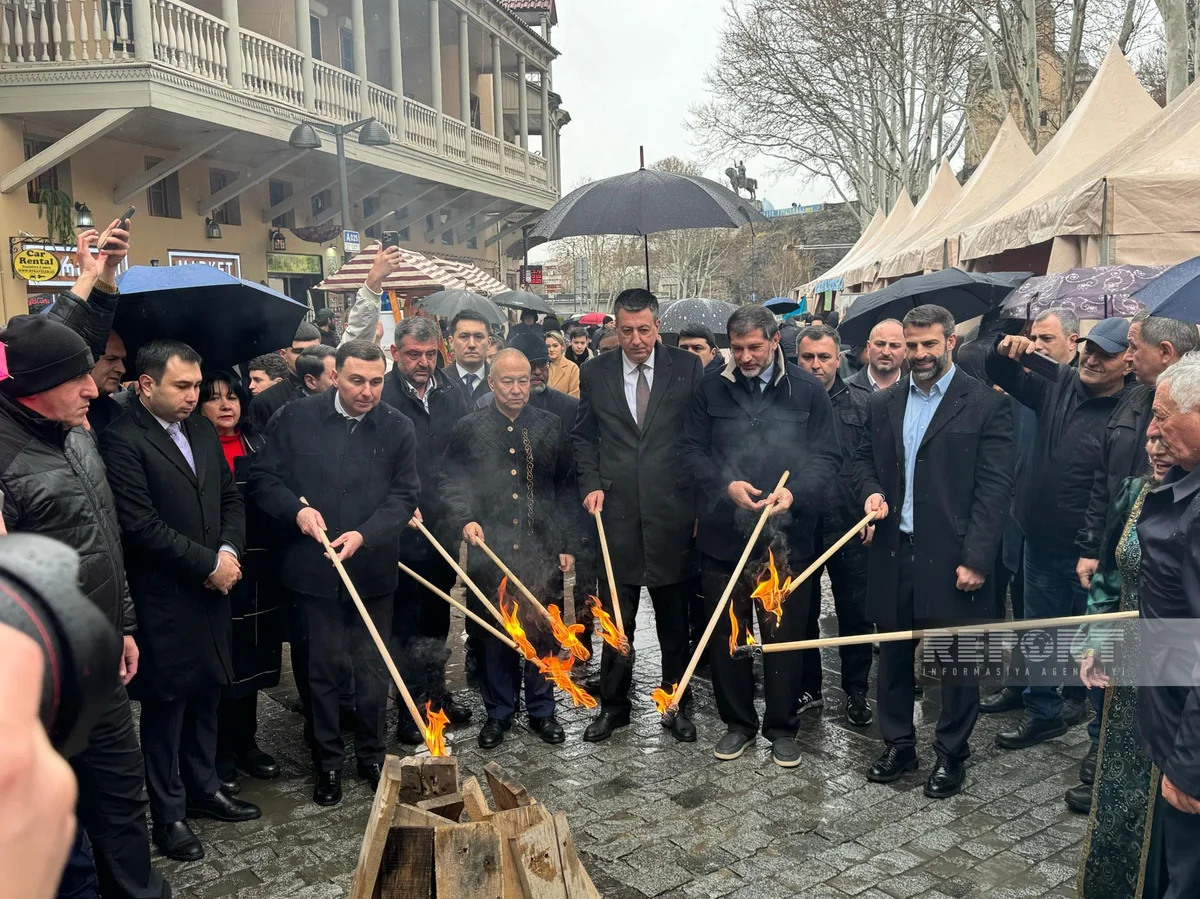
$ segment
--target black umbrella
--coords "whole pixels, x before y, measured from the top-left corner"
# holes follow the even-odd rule
[[[463,311],[471,311],[480,314],[489,322],[496,325],[502,325],[506,322],[504,315],[492,301],[480,295],[463,289],[441,290],[416,301],[417,307],[433,315],[445,318],[451,318]]]
[[[764,223],[768,221],[751,203],[720,184],[706,178],[645,169],[643,151],[641,168],[637,171],[592,182],[574,190],[542,215],[531,236],[554,240],[572,236],[611,234],[643,236],[648,290],[650,286],[649,257],[647,235],[663,231],[708,228],[739,228],[744,224]]]
[[[266,286],[237,278],[204,263],[175,266],[133,266],[118,279],[121,296],[112,328],[123,338],[129,357],[135,359],[138,348],[155,339],[171,339],[184,342],[200,353],[206,370],[225,369],[291,344],[292,338],[307,313],[308,307]]]
[[[1195,324],[1200,322],[1200,257],[1196,257],[1168,269],[1137,292],[1133,298],[1146,306],[1153,316],[1166,317]]]
[[[660,330],[664,335],[677,336],[682,329],[690,325],[703,325],[712,330],[720,346],[728,347],[727,327],[728,319],[738,308],[734,303],[704,298],[690,298],[671,302],[669,308],[662,312]]]
[[[553,314],[553,310],[542,296],[526,291],[518,290],[509,290],[491,297],[492,302],[500,306],[532,311],[541,314]]]
[[[871,329],[880,321],[889,318],[902,319],[907,311],[919,305],[932,304],[943,306],[959,321],[983,314],[997,305],[1013,290],[1033,275],[1029,272],[980,274],[949,268],[931,274],[906,277],[881,290],[859,296],[853,302],[838,328],[843,344],[853,346],[866,345]]]

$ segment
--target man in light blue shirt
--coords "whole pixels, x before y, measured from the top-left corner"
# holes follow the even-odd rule
[[[915,370],[909,384],[909,397],[904,416],[903,433],[905,468],[905,486],[899,527],[903,533],[911,535],[913,531],[913,486],[915,475],[917,453],[930,423],[948,388],[956,370],[952,362],[941,375],[943,358],[937,357],[930,364],[925,379]],[[938,378],[927,388],[933,378]]]

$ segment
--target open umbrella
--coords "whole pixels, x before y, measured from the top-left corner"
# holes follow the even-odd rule
[[[130,358],[135,358],[138,347],[157,339],[174,339],[190,345],[201,355],[205,369],[225,369],[289,344],[308,311],[308,307],[266,286],[237,278],[204,263],[174,266],[132,266],[118,280],[121,295],[113,326],[125,343]]]
[[[553,314],[553,310],[541,296],[527,291],[515,290],[508,290],[491,297],[492,302],[500,306],[532,311],[541,314]]]
[[[489,322],[496,325],[503,325],[505,321],[504,315],[492,301],[482,296],[466,290],[455,289],[440,291],[429,295],[417,301],[415,305],[430,314],[444,318],[452,318],[460,312],[469,311],[479,313]]]
[[[786,315],[803,310],[805,305],[803,301],[799,302],[786,297],[775,297],[763,303],[764,307],[778,315]]]
[[[920,305],[931,304],[943,306],[959,321],[983,314],[996,306],[1018,286],[1033,275],[1029,272],[1015,273],[1008,272],[981,274],[950,268],[929,274],[902,278],[884,289],[859,296],[853,303],[842,319],[838,329],[844,345],[864,346],[875,323],[888,318],[901,319],[907,311]]]
[[[678,335],[683,328],[692,325],[703,325],[712,330],[720,346],[728,347],[727,326],[728,319],[738,308],[734,303],[704,298],[690,298],[675,301],[661,315],[660,331],[666,335]]]
[[[573,236],[612,234],[643,236],[647,290],[651,286],[647,235],[663,231],[708,228],[739,228],[744,224],[764,223],[768,221],[752,204],[722,185],[705,178],[645,169],[643,149],[640,170],[589,183],[574,190],[542,215],[532,234],[552,240]]]
[[[596,326],[603,325],[605,319],[611,317],[608,314],[600,312],[591,312],[585,314],[579,318],[579,324],[589,326]]]
[[[1066,309],[1082,319],[1102,319],[1114,316],[1132,316],[1142,309],[1142,304],[1133,296],[1166,270],[1166,266],[1124,265],[1112,265],[1077,269],[1031,278],[1026,281],[1003,301],[1001,316],[1031,320],[1049,309]]]
[[[1200,325],[1200,257],[1196,257],[1168,269],[1136,293],[1134,299],[1142,303],[1154,316],[1165,317]]]

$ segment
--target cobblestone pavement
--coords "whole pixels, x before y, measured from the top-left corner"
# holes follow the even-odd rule
[[[723,732],[706,680],[700,679],[694,719],[701,736],[696,744],[678,744],[662,727],[648,696],[657,682],[657,651],[639,637],[633,724],[602,744],[583,743],[580,737],[593,713],[559,706],[568,741],[552,748],[518,722],[497,752],[481,752],[474,739],[484,711],[477,695],[467,691],[477,720],[450,733],[463,773],[481,775],[485,762],[495,758],[551,810],[567,812],[584,863],[605,899],[687,899],[792,897],[882,899],[969,897],[1072,897],[1086,818],[1067,813],[1062,799],[1088,746],[1083,725],[1033,749],[1012,753],[994,748],[993,735],[1016,714],[979,718],[965,793],[941,803],[924,798],[921,787],[932,760],[932,725],[937,715],[937,687],[928,688],[918,710],[922,772],[888,786],[868,784],[862,774],[882,749],[875,726],[860,732],[844,722],[834,652],[826,652],[825,710],[804,715],[799,737],[804,756],[801,767],[786,771],[774,765],[764,739],[737,761],[722,763],[712,757],[712,745]],[[208,850],[205,860],[188,865],[156,860],[180,897],[333,899],[347,892],[371,799],[367,787],[348,768],[344,802],[328,810],[311,803],[312,782],[290,679],[261,699],[260,744],[279,759],[285,775],[272,783],[243,779],[242,797],[262,805],[263,819],[246,825],[192,822]],[[643,602],[637,633],[653,635],[651,603]],[[826,580],[822,629],[836,631]],[[454,674],[461,679],[460,653],[456,651]]]

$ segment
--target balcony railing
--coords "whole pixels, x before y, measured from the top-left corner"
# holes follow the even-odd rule
[[[244,88],[247,92],[268,98],[286,105],[304,107],[303,74],[303,57],[297,51],[269,38],[243,30],[241,37],[241,47]]]
[[[368,87],[369,107],[368,114],[376,119],[386,127],[393,139],[400,137],[399,128],[399,98],[394,92],[370,83]]]
[[[50,0],[46,2],[25,3],[21,0],[4,0],[0,5],[0,43],[3,47],[2,63],[64,62],[129,59],[131,27],[124,4],[112,4],[103,0]]]
[[[150,0],[151,30],[155,59],[172,67],[181,69],[206,80],[224,83],[228,82],[228,62],[226,52],[227,25],[224,21],[178,0]],[[122,14],[117,18],[123,18],[124,4],[116,4]]]
[[[361,80],[354,74],[320,61],[314,61],[315,108],[318,113],[331,119],[339,121],[348,121],[360,118],[359,88]]]
[[[438,113],[434,110],[408,98],[404,98],[405,132],[407,142],[433,153],[439,152],[440,143],[438,121]]]

